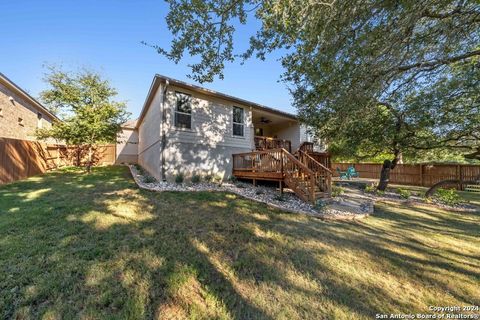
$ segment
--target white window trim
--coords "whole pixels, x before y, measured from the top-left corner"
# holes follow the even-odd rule
[[[232,137],[241,139],[245,139],[246,134],[245,130],[246,126],[245,119],[245,108],[237,106],[232,106],[232,113],[231,111],[232,117]],[[234,112],[235,108],[238,108],[243,110],[242,115],[242,123],[236,122],[234,120]],[[242,125],[243,128],[242,133],[243,131],[243,135],[235,135],[234,132],[233,128],[235,124],[240,125]]]
[[[192,112],[188,113],[180,111],[177,110],[177,98],[176,94],[178,93],[190,96],[191,100],[193,98],[191,94],[179,91],[174,91],[173,94],[174,98],[172,111],[172,126],[174,130],[181,131],[193,132],[195,131],[193,127],[193,109],[192,104],[190,107]],[[176,126],[175,115],[177,113],[185,115],[190,115],[190,128],[185,128]]]

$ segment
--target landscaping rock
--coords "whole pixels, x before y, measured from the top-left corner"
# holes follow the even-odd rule
[[[284,211],[306,214],[318,217],[324,219],[353,219],[366,217],[373,212],[373,201],[367,198],[356,198],[356,200],[349,199],[348,195],[342,195],[342,197],[325,200],[325,206],[314,206],[310,203],[306,202],[299,198],[290,189],[284,189],[283,196],[276,188],[261,186],[253,186],[249,184],[241,182],[229,183],[222,183],[202,182],[193,184],[185,183],[173,183],[164,181],[149,183],[144,182],[143,170],[138,170],[136,166],[129,165],[133,177],[138,186],[143,189],[159,192],[166,191],[191,192],[200,191],[213,191],[230,192],[249,199],[260,202]]]

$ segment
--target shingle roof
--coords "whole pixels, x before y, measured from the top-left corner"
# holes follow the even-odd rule
[[[17,91],[17,94],[21,95],[24,98],[28,101],[32,103],[33,107],[34,106],[41,111],[48,115],[54,120],[60,121],[60,119],[43,106],[43,105],[17,85],[17,84],[12,81],[2,73],[0,71],[0,82],[1,82]]]
[[[137,122],[137,126],[142,122],[143,118],[148,110],[148,108],[159,85],[168,81],[169,84],[179,87],[188,89],[192,91],[210,96],[212,96],[241,104],[255,108],[261,110],[273,113],[293,119],[297,120],[296,116],[290,113],[269,107],[253,102],[243,99],[239,98],[216,91],[205,88],[192,84],[162,75],[156,74],[153,80],[143,107]]]

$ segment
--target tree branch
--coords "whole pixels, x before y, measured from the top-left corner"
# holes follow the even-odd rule
[[[403,72],[411,69],[418,68],[426,68],[435,67],[441,65],[445,65],[453,63],[470,58],[474,56],[480,55],[480,49],[472,51],[456,56],[440,59],[420,62],[408,65],[399,66],[393,69]]]

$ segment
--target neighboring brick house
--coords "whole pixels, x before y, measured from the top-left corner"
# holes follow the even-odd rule
[[[0,137],[25,140],[36,140],[35,131],[38,128],[46,128],[50,127],[54,121],[58,121],[58,118],[50,112],[32,97],[4,75],[0,72]]]

